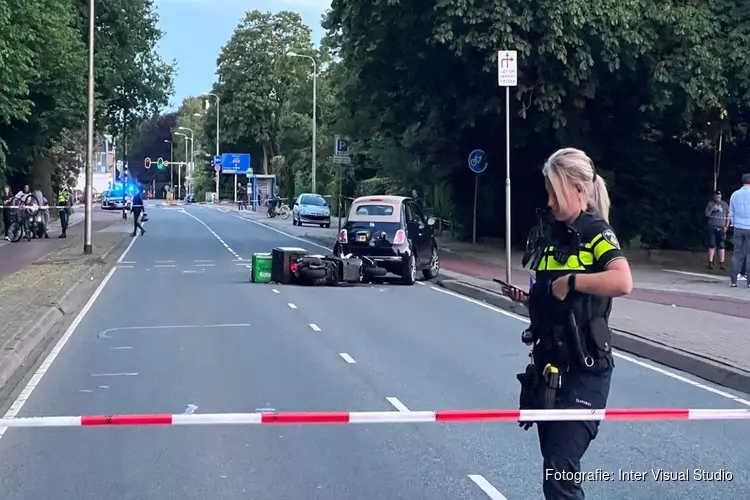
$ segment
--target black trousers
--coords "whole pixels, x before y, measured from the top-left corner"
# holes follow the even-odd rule
[[[569,422],[542,422],[537,424],[540,447],[543,458],[543,492],[546,500],[581,500],[585,498],[581,482],[577,481],[569,476],[581,471],[581,460],[591,442],[598,435],[599,421],[571,421]],[[563,384],[557,395],[556,409],[605,409],[608,398],[614,362],[613,356],[609,354],[595,363],[592,373],[579,370],[569,372],[567,376],[563,375]]]
[[[59,210],[59,214],[61,226],[61,234],[65,235],[68,228],[69,222],[69,208],[63,208]]]
[[[142,234],[144,232],[143,228],[140,223],[140,217],[142,212],[142,208],[136,207],[137,208],[133,208],[132,212],[134,224],[133,235],[137,234],[137,230],[140,229]]]

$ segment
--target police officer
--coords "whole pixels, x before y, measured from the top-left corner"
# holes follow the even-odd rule
[[[66,238],[66,234],[69,224],[71,197],[70,190],[64,186],[60,186],[57,198],[57,205],[59,212],[61,227],[61,233],[59,238]]]
[[[583,151],[567,147],[556,152],[546,161],[543,170],[549,205],[555,220],[538,243],[532,268],[536,273],[536,280],[528,293],[506,285],[503,292],[512,299],[524,303],[529,310],[530,327],[523,335],[523,341],[532,346],[532,363],[518,377],[522,384],[521,409],[604,409],[607,403],[614,364],[608,320],[613,298],[628,294],[632,289],[632,278],[629,266],[609,222],[610,199],[604,181],[597,173],[591,160]],[[584,495],[581,483],[573,480],[572,473],[581,471],[581,459],[598,430],[599,421],[570,421],[566,422],[537,422],[538,434],[543,461],[543,492],[547,500],[583,500]],[[526,431],[534,422],[519,422]]]

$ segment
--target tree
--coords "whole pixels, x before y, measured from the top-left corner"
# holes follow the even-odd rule
[[[309,28],[303,24],[298,14],[285,11],[276,14],[264,13],[256,10],[247,13],[218,58],[219,81],[212,91],[221,97],[222,142],[236,151],[248,151],[261,160],[255,164],[259,171],[269,173],[271,159],[279,153],[279,138],[284,111],[292,95],[308,80],[309,70],[285,54],[290,51],[313,55]]]
[[[481,203],[480,230],[486,234],[501,233],[504,174],[504,101],[496,83],[497,48],[509,47],[519,51],[520,85],[513,90],[512,142],[515,240],[523,240],[535,206],[544,202],[538,167],[549,153],[562,146],[578,146],[588,151],[611,187],[615,204],[614,219],[623,240],[638,235],[651,246],[684,246],[692,244],[710,182],[710,148],[716,134],[707,127],[728,107],[730,116],[745,117],[748,106],[748,72],[736,48],[747,44],[747,24],[737,13],[748,8],[736,0],[710,4],[671,2],[578,0],[562,3],[549,0],[522,3],[499,0],[490,4],[445,0],[429,5],[412,0],[377,4],[353,0],[334,2],[325,22],[331,45],[339,58],[336,127],[348,129],[356,154],[353,169],[360,180],[374,175],[395,181],[394,189],[403,191],[420,184],[431,204],[441,203],[465,225],[469,222],[473,181],[465,163],[468,152],[480,146],[487,151],[491,167],[482,176]],[[730,124],[733,140],[745,140],[740,122]],[[445,203],[446,188],[453,202]]]
[[[129,169],[131,176],[138,179],[141,183],[150,184],[155,180],[160,183],[170,181],[170,171],[169,166],[160,172],[157,167],[157,159],[161,158],[167,161],[171,159],[170,155],[172,150],[168,141],[174,141],[175,161],[178,150],[176,143],[172,136],[172,131],[176,126],[178,114],[174,112],[154,117],[141,123],[135,132],[129,155],[132,160],[129,164]],[[145,160],[146,156],[152,160],[151,169],[145,170]]]

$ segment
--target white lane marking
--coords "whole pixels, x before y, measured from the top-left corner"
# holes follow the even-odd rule
[[[120,346],[118,347],[112,347],[109,349],[114,350],[129,350],[134,348],[131,346]]]
[[[130,265],[118,265],[115,267],[120,268],[134,268],[134,266]]]
[[[246,262],[248,261],[241,259],[243,258],[239,258],[237,259],[233,259],[233,262]]]
[[[614,356],[660,374],[681,382],[742,404],[746,406],[750,406],[750,400],[744,399],[727,392],[688,378],[668,370],[636,359],[628,355],[617,352],[613,352]],[[504,310],[483,302],[446,290],[434,286],[430,288],[439,292],[447,294],[465,301],[470,302],[490,310],[504,315],[513,318],[526,324],[529,324],[529,319],[525,317]]]
[[[280,291],[276,289],[272,289],[272,292],[278,294],[280,293]]]
[[[296,305],[292,303],[288,303],[288,306],[293,309],[297,309],[297,306]]]
[[[314,323],[310,323],[309,325],[312,330],[318,332],[322,331],[321,330],[321,328],[315,324]]]
[[[137,262],[133,261],[118,261],[118,264],[134,264]]]
[[[177,266],[174,264],[157,264],[152,267],[157,268],[173,268]]]
[[[729,279],[729,277],[712,275],[708,274],[677,270],[666,269],[662,269],[662,271],[671,273],[675,273],[684,275],[697,277],[716,280],[719,281],[724,281]]]
[[[213,260],[195,260],[192,262],[197,263],[211,263],[215,261]]]
[[[15,418],[21,410],[52,364],[83,319],[92,307],[116,271],[117,267],[113,267],[104,278],[92,295],[56,344],[20,393],[2,418]],[[120,263],[132,247],[137,238],[135,236],[118,260]],[[0,427],[0,437],[1,439],[8,427]]]
[[[175,263],[175,261],[173,260],[158,260],[154,262],[157,264],[166,264]]]
[[[288,237],[323,249],[329,252],[331,249],[322,245],[313,242],[303,238],[295,236],[285,232],[261,223],[247,218],[235,215],[237,218],[271,230]]]
[[[215,267],[215,264],[196,264],[193,266],[198,267]]]
[[[93,390],[85,389],[81,389],[79,390],[78,391],[78,392],[83,393],[93,393]]]
[[[249,264],[237,263],[234,265],[248,268],[252,268],[253,267]]]
[[[123,263],[124,263],[124,259],[129,252],[132,247],[139,236],[134,236],[129,244],[123,253],[120,257],[117,262],[118,264]],[[132,264],[136,263],[133,261],[127,261],[128,263]]]
[[[97,387],[100,389],[107,389],[110,387],[107,385],[101,385]]]
[[[129,376],[136,376],[139,374],[136,372],[127,372],[123,373],[107,373],[95,374],[91,374],[92,377],[108,377]]]
[[[202,273],[205,271],[201,270],[185,270],[181,272],[184,273]]]
[[[339,354],[347,363],[351,364],[355,364],[356,362],[349,354],[345,353],[339,353]]]
[[[394,397],[386,397],[386,400],[392,405],[400,412],[408,413],[411,412],[398,398]]]
[[[218,210],[223,213],[228,213],[229,211],[225,209],[217,207],[216,206],[217,210]]]
[[[507,498],[501,493],[481,475],[468,475],[469,479],[470,479],[481,489],[486,493],[491,500],[507,500]]]
[[[241,257],[237,253],[232,250],[228,245],[210,226],[200,219],[189,212],[185,211],[185,215],[189,216],[201,224],[221,243],[235,258],[239,259]]]

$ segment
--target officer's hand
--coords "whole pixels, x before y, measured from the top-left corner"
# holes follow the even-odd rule
[[[561,301],[565,300],[569,291],[569,275],[565,275],[557,279],[552,283],[551,290],[553,296],[557,299]]]
[[[523,421],[519,421],[519,427],[522,427],[524,431],[528,431],[534,424],[534,422]]]
[[[529,300],[529,296],[527,293],[520,289],[514,287],[504,286],[503,285],[502,290],[503,295],[509,298],[514,302],[525,303]]]

